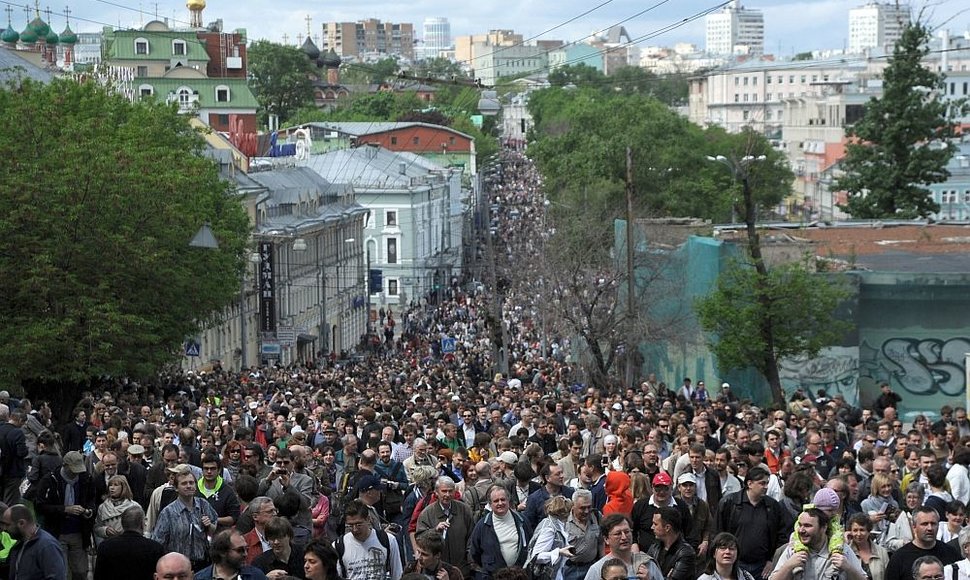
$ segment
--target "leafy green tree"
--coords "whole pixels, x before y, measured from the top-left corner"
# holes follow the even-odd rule
[[[602,72],[595,68],[580,62],[579,64],[565,65],[548,74],[548,82],[554,87],[563,87],[570,84],[580,87],[594,85],[598,86],[602,85],[606,78]]]
[[[449,59],[440,57],[421,60],[414,67],[413,76],[418,78],[447,79],[467,79],[469,76],[466,71],[462,70],[460,64]]]
[[[104,376],[146,378],[180,357],[180,344],[237,297],[249,227],[247,215],[212,161],[202,155],[205,142],[174,107],[148,101],[131,102],[94,84],[57,80],[48,85],[29,82],[0,91],[0,183],[0,272],[0,337],[13,347],[0,352],[0,384],[24,387],[29,397],[50,400],[55,410],[69,410],[92,379]],[[187,246],[197,229],[209,221],[220,246],[216,251]]]
[[[848,193],[847,204],[839,206],[854,217],[869,219],[926,217],[940,210],[926,185],[946,181],[949,175],[946,165],[955,152],[955,145],[949,141],[955,136],[954,115],[965,109],[965,102],[949,104],[944,99],[944,75],[925,67],[922,61],[927,54],[931,31],[920,22],[908,25],[896,45],[883,78],[883,96],[869,101],[862,119],[846,131],[850,139],[842,165],[844,175],[838,179],[835,187]]]
[[[837,308],[850,294],[843,281],[834,280],[813,272],[808,261],[788,263],[772,268],[763,276],[751,261],[744,260],[731,265],[719,277],[714,291],[697,302],[695,306],[701,326],[712,335],[709,345],[723,371],[754,368],[768,380],[774,403],[784,405],[784,395],[778,375],[778,361],[783,358],[801,356],[815,357],[823,347],[839,344],[852,325],[836,317]]]
[[[299,108],[313,105],[313,87],[311,78],[318,73],[313,65],[299,48],[284,45],[265,40],[259,40],[250,45],[248,52],[248,65],[249,83],[260,106],[260,119],[265,123],[269,114],[277,114],[282,127]]]
[[[388,57],[373,63],[346,63],[341,66],[341,80],[343,84],[352,85],[359,85],[378,84],[389,81],[397,77],[400,66],[399,62],[393,57]]]
[[[617,92],[631,92],[650,96],[669,106],[678,106],[686,104],[689,90],[688,75],[682,74],[657,75],[640,67],[634,66],[626,66],[620,68],[610,75],[606,83],[600,85],[603,90]]]
[[[802,52],[794,55],[792,58],[793,61],[803,61],[812,60],[813,56],[812,52]]]

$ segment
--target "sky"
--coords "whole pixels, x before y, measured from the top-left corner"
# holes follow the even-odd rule
[[[208,0],[202,19],[207,23],[222,17],[226,29],[246,28],[250,39],[267,39],[282,43],[284,33],[291,44],[295,44],[297,35],[307,35],[306,17],[311,16],[314,35],[318,34],[324,21],[353,21],[370,18],[393,22],[412,22],[418,38],[422,37],[422,21],[429,17],[444,17],[449,20],[453,36],[486,32],[490,29],[512,29],[528,38],[576,41],[621,22],[632,39],[651,36],[668,27],[676,28],[642,41],[639,46],[671,46],[681,41],[704,47],[704,17],[682,22],[719,5],[722,0],[503,0],[487,2],[457,2],[446,0]],[[847,41],[849,8],[864,4],[866,0],[751,0],[743,6],[762,10],[765,22],[765,52],[781,56],[812,50],[841,49]],[[136,28],[157,16],[171,18],[180,25],[187,25],[188,13],[183,2],[136,0],[82,0],[69,3],[75,32],[99,31],[103,24]],[[952,18],[948,25],[953,33],[962,33],[970,28],[970,11],[963,0],[917,0],[913,6],[932,4],[930,22],[936,24]],[[64,30],[63,0],[44,1],[53,10],[52,23],[55,30]],[[25,22],[23,9],[19,7],[13,13],[13,26],[21,30]],[[28,0],[0,0],[3,7]]]

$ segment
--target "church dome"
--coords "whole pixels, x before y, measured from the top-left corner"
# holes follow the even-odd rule
[[[63,32],[60,35],[60,43],[66,45],[72,45],[76,44],[78,39],[76,34],[70,29],[69,25],[67,25]]]
[[[308,35],[301,47],[301,51],[302,50],[309,60],[314,61],[320,56],[320,52],[318,48]]]
[[[187,0],[186,5],[189,10],[192,11],[202,10],[206,8],[206,4],[205,0]]]
[[[51,29],[49,25],[42,19],[38,16],[29,23],[28,27],[36,34],[38,38],[45,37],[50,33]]]
[[[58,44],[59,40],[60,40],[58,34],[51,29],[46,36],[46,43],[49,45],[54,45]]]
[[[341,59],[339,55],[338,56],[332,47],[327,53],[323,56],[322,61],[323,66],[329,68],[339,68],[341,63]]]
[[[20,42],[26,44],[34,44],[38,41],[38,36],[36,32],[28,25],[25,29],[20,35]]]
[[[20,38],[20,34],[16,30],[9,26],[8,26],[0,36],[0,42],[9,44],[13,44],[17,43]]]

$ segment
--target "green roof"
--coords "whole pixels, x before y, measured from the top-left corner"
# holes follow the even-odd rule
[[[106,34],[106,60],[127,60],[166,61],[175,58],[206,62],[210,60],[203,44],[192,31],[156,31],[134,30],[118,30]],[[140,38],[148,41],[149,47],[147,54],[136,54],[135,40]],[[184,40],[186,47],[186,54],[176,56],[173,51],[173,40]]]
[[[149,85],[153,87],[156,98],[163,100],[183,86],[198,92],[198,102],[200,108],[213,109],[256,109],[258,104],[245,79],[235,78],[139,78],[134,80],[132,84],[137,95],[142,85]],[[215,89],[220,86],[229,87],[230,98],[229,102],[217,102]]]

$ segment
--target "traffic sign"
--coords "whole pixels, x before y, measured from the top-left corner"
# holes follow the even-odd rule
[[[296,341],[296,330],[292,327],[287,327],[281,326],[277,328],[276,337],[279,342],[285,345],[293,345]]]
[[[441,349],[442,353],[454,353],[456,350],[456,339],[451,337],[441,338]]]
[[[200,344],[195,341],[191,340],[185,343],[185,355],[191,357],[200,357]]]

